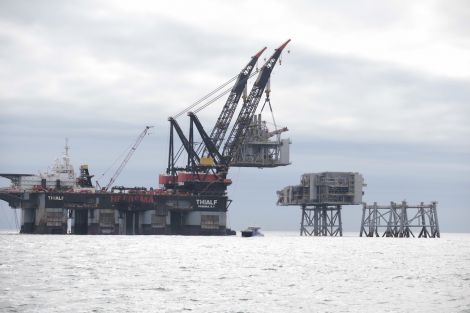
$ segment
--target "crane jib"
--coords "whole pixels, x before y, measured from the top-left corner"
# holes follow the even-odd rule
[[[152,126],[146,126],[145,128],[140,134],[136,140],[134,144],[112,177],[107,185],[104,189],[106,192],[110,188],[122,171],[142,141],[150,128],[154,127]]]
[[[216,148],[219,149],[223,142],[227,131],[232,119],[239,101],[243,92],[246,87],[246,84],[256,63],[261,55],[266,49],[265,47],[262,49],[252,57],[249,63],[243,68],[238,77],[236,81],[216,122],[211,132],[210,136]],[[207,151],[206,147],[203,152],[203,156]]]
[[[188,154],[188,162],[186,166],[186,170],[194,172],[215,170],[219,173],[226,173],[235,154],[243,143],[246,136],[252,120],[264,91],[268,83],[270,76],[283,49],[290,40],[288,40],[276,50],[273,54],[264,64],[259,71],[252,73],[259,58],[266,48],[261,49],[258,53],[254,55],[251,59],[235,78],[235,82],[215,124],[210,134],[206,133],[201,123],[195,114],[220,97],[217,97],[201,107],[194,112],[189,111],[195,105],[193,105],[181,112],[188,112],[190,119],[190,130],[188,139],[187,140],[175,120],[171,120],[169,156],[167,173],[174,175],[178,169],[175,166],[175,162],[178,157],[179,152],[175,152],[173,145],[173,130],[175,130],[183,144],[184,149]],[[231,122],[242,94],[244,94],[242,106],[235,122],[230,130],[229,135],[226,141],[225,136],[230,127]],[[247,83],[249,78],[256,74],[259,74],[250,92],[246,96]],[[194,149],[194,128],[196,129],[202,140],[197,149]],[[225,141],[223,148],[220,148]]]
[[[279,47],[265,63],[261,69],[249,95],[242,107],[235,123],[224,146],[223,153],[224,157],[230,162],[233,156],[243,141],[246,133],[247,128],[256,110],[264,90],[268,82],[273,69],[283,50],[290,41],[289,39]]]

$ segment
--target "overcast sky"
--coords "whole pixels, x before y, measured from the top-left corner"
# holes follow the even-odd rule
[[[362,173],[366,179],[365,201],[384,203],[406,200],[411,203],[437,201],[442,231],[470,232],[470,58],[470,1],[465,1],[196,1],[39,1],[1,0],[0,9],[0,172],[36,173],[47,168],[62,151],[65,137],[69,137],[72,159],[76,169],[84,162],[98,178],[147,125],[155,125],[151,135],[145,139],[116,183],[131,186],[156,186],[157,175],[166,169],[169,126],[167,119],[236,74],[261,47],[268,46],[267,56],[288,37],[292,40],[272,76],[272,103],[277,123],[290,128],[292,166],[275,169],[232,169],[231,174],[234,183],[228,190],[233,203],[229,211],[229,222],[236,230],[255,223],[265,229],[294,230],[299,229],[300,211],[297,207],[276,207],[276,191],[288,185],[299,184],[302,172],[355,171]],[[344,207],[345,230],[359,232],[361,214],[360,207]],[[210,130],[225,99],[201,112],[199,117]],[[5,202],[0,202],[0,227],[12,227],[12,215]],[[9,181],[2,179],[0,184],[5,187]],[[186,124],[184,115],[179,123]]]

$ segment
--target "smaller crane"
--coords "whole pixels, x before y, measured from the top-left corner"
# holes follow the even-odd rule
[[[103,191],[108,191],[109,189],[115,181],[122,171],[130,159],[137,148],[140,144],[150,128],[154,127],[152,126],[146,126],[145,128],[140,134],[132,147],[127,154],[123,161],[113,175],[110,180],[106,187],[104,187]]]

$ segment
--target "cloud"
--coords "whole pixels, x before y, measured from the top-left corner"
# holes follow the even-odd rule
[[[285,69],[273,78],[273,94],[277,93],[276,86],[282,86],[277,99],[278,105],[274,102],[275,108],[281,112],[282,121],[294,130],[298,130],[298,137],[307,135],[322,138],[398,142],[410,142],[449,146],[448,145],[469,147],[465,140],[470,134],[470,128],[467,122],[470,110],[467,104],[470,100],[470,92],[467,87],[470,81],[466,79],[452,79],[444,77],[435,77],[401,67],[393,67],[388,64],[354,58],[345,58],[323,54],[313,51],[296,51],[284,59]],[[291,108],[298,108],[302,110],[301,114]]]
[[[60,1],[1,1],[0,6],[0,161],[2,171],[35,172],[46,167],[61,151],[64,137],[70,137],[75,165],[88,162],[95,173],[102,173],[146,125],[155,125],[154,134],[144,142],[120,178],[123,185],[155,185],[158,173],[165,170],[168,133],[167,117],[178,112],[237,73],[261,47],[268,46],[267,56],[288,37],[293,39],[273,73],[271,98],[278,125],[289,126],[292,142],[292,165],[282,169],[257,171],[244,169],[232,171],[235,183],[230,193],[234,199],[232,218],[240,225],[251,214],[259,219],[271,213],[275,189],[296,183],[303,172],[330,170],[359,170],[371,181],[370,195],[381,201],[395,200],[409,194],[421,200],[442,200],[442,205],[449,210],[469,206],[464,190],[468,185],[468,162],[470,158],[470,90],[470,66],[469,5],[464,1],[449,2],[429,1],[391,1],[386,3],[364,0],[352,3],[296,0],[292,2],[270,1],[239,1],[227,3],[209,1],[133,2],[97,1],[66,2]],[[224,100],[200,112],[199,116],[208,129],[212,126]],[[259,211],[250,213],[244,195],[259,188],[254,205]],[[283,220],[272,217],[273,225],[283,226]],[[179,122],[186,128],[187,118],[182,116]],[[297,216],[290,221],[297,227]],[[410,182],[400,186],[400,180]],[[428,199],[434,193],[436,198]]]

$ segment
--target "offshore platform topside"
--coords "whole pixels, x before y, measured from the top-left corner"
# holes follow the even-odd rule
[[[255,67],[265,48],[256,53],[238,75],[176,115],[169,118],[170,126],[168,165],[165,173],[158,177],[159,188],[130,188],[113,186],[115,181],[151,127],[145,127],[107,185],[101,188],[97,181],[94,187],[87,165],[80,166],[80,175],[76,176],[70,161],[67,142],[63,157],[57,160],[49,171],[38,175],[26,174],[0,174],[11,181],[11,187],[0,188],[0,200],[7,201],[11,208],[21,208],[21,233],[50,234],[161,234],[202,235],[225,235],[235,233],[227,228],[227,211],[231,202],[227,194],[227,188],[232,182],[228,177],[229,167],[248,167],[269,168],[288,165],[290,139],[281,139],[281,134],[289,129],[285,127],[278,128],[273,117],[274,130],[270,130],[260,116],[266,106],[272,111],[270,99],[270,75],[290,39],[275,50],[260,69]],[[196,113],[228,92],[228,97],[210,134],[206,132]],[[189,135],[185,135],[176,118],[186,113],[189,117]],[[249,94],[247,90],[248,79],[258,74]],[[232,122],[240,99],[242,103],[236,119]],[[259,113],[257,109],[263,94],[265,100]],[[232,87],[224,90],[231,82],[235,82]]]

